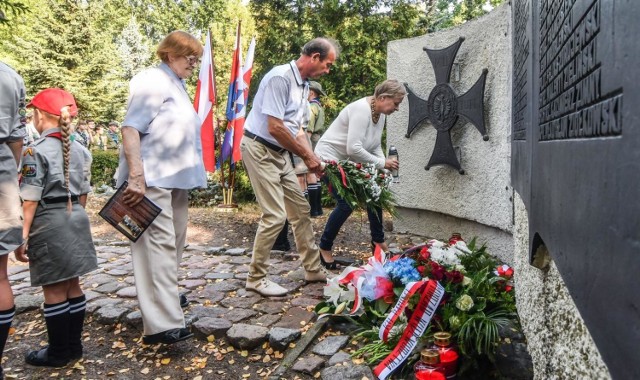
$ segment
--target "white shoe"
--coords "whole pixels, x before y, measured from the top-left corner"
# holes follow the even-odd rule
[[[289,291],[285,288],[268,279],[266,277],[256,281],[251,281],[247,280],[245,287],[248,290],[252,290],[264,296],[270,297],[271,296],[281,296],[286,295]]]

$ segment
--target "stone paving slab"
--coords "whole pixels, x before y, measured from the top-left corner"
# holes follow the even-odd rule
[[[330,360],[326,349],[319,355],[310,353],[298,360],[304,348],[294,346],[297,341],[307,347],[312,343],[326,321],[313,325],[316,318],[312,308],[323,298],[323,283],[306,284],[298,254],[293,253],[275,254],[269,261],[269,278],[291,291],[283,297],[264,297],[259,294],[243,289],[252,254],[246,248],[231,248],[191,245],[184,253],[179,274],[180,293],[185,293],[190,303],[184,310],[187,323],[191,325],[197,340],[207,340],[211,335],[216,339],[226,339],[228,343],[238,348],[251,350],[269,341],[272,348],[284,352],[292,351],[289,356],[289,363],[282,373],[289,371],[294,364],[301,373],[318,374],[320,369],[328,365],[350,362],[344,355],[337,354]],[[87,313],[100,324],[115,325],[122,323],[142,333],[142,317],[138,308],[137,297],[129,247],[121,243],[97,242],[96,249],[100,264],[99,269],[80,279],[87,298]],[[17,264],[9,267],[9,274],[16,299],[17,313],[40,308],[43,301],[41,288],[30,286],[28,266]],[[297,375],[293,374],[284,376],[291,379]],[[314,336],[308,336],[308,330],[313,332]]]

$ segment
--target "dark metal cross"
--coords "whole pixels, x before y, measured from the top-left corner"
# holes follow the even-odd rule
[[[448,165],[458,170],[459,174],[464,174],[453,147],[450,133],[460,115],[474,125],[483,136],[484,141],[488,141],[489,137],[486,133],[484,122],[484,91],[487,69],[483,69],[481,76],[471,88],[461,96],[457,96],[450,84],[449,80],[454,60],[465,37],[460,37],[457,42],[446,48],[439,50],[424,48],[433,66],[436,78],[436,84],[426,101],[414,93],[407,83],[404,84],[408,91],[409,111],[409,124],[406,136],[408,139],[423,120],[428,119],[437,131],[436,143],[431,158],[425,167],[426,171],[433,166],[440,165]]]

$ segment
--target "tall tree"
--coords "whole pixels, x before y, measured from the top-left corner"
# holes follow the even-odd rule
[[[0,24],[10,23],[11,17],[16,17],[26,12],[28,9],[26,5],[22,3],[16,1],[4,0],[0,0]]]

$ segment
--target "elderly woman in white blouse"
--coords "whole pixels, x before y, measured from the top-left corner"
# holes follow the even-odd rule
[[[360,99],[348,105],[343,109],[318,142],[315,153],[324,160],[349,160],[354,162],[374,164],[377,168],[398,169],[398,164],[397,160],[385,158],[381,144],[382,135],[387,115],[397,111],[406,93],[404,86],[396,80],[387,80],[376,86],[374,94]],[[321,262],[328,269],[337,269],[337,265],[331,253],[334,241],[340,229],[354,209],[333,190],[332,194],[337,201],[337,205],[328,218],[320,243]],[[367,209],[371,233],[371,242],[380,244],[386,250],[382,218],[382,210],[378,209],[374,211]]]
[[[122,124],[123,145],[118,172],[118,187],[127,179],[128,185],[123,199],[129,206],[135,207],[145,195],[156,203],[162,211],[142,236],[131,247],[135,282],[144,328],[143,343],[148,344],[162,343],[171,344],[193,336],[185,324],[178,287],[178,271],[186,236],[189,189],[206,187],[206,176],[203,162],[200,135],[201,121],[186,90],[185,79],[191,76],[197,68],[203,51],[202,43],[193,36],[183,31],[173,31],[158,46],[156,53],[163,63],[140,73],[131,80],[127,113]]]

